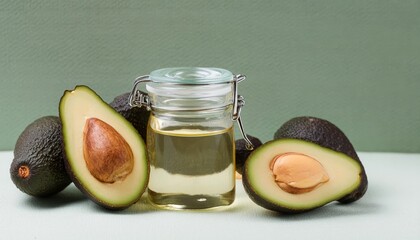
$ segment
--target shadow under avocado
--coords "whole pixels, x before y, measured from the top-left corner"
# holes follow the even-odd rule
[[[261,217],[267,217],[276,218],[289,221],[299,221],[319,219],[334,218],[341,217],[356,216],[360,216],[379,212],[382,207],[376,203],[361,202],[349,204],[342,204],[337,202],[333,202],[324,206],[310,211],[294,214],[288,214],[276,212],[268,210],[262,212]]]
[[[99,204],[94,204],[94,209],[98,212],[102,212],[104,213],[125,215],[136,214],[140,214],[152,212],[157,212],[155,211],[161,210],[148,202],[146,194],[142,194],[144,195],[140,198],[140,200],[133,204],[129,207],[125,209],[119,210],[107,209],[98,205]]]
[[[88,199],[72,184],[65,189],[61,192],[52,196],[48,197],[42,198],[31,197],[26,199],[26,204],[32,207],[38,208],[41,209],[48,209],[61,207],[83,201],[88,201]]]

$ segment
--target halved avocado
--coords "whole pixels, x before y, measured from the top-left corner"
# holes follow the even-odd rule
[[[149,176],[149,165],[147,160],[145,144],[141,137],[131,124],[122,116],[101,99],[93,90],[86,86],[77,86],[74,90],[66,91],[61,99],[59,110],[63,128],[64,149],[66,154],[66,169],[76,186],[90,198],[99,205],[109,209],[123,209],[138,201],[146,188]]]
[[[333,151],[345,154],[359,164],[361,170],[359,174],[361,181],[360,185],[352,192],[344,196],[340,199],[337,200],[342,203],[350,203],[356,201],[362,197],[363,197],[368,187],[368,179],[364,167],[351,142],[341,129],[331,122],[327,120],[315,117],[307,116],[302,116],[293,118],[286,122],[278,129],[274,135],[274,139],[298,139],[316,144],[325,148],[333,150]]]
[[[344,134],[334,125],[326,120],[310,117],[300,117],[291,120],[283,125],[276,134],[277,139],[266,143],[251,153],[244,166],[243,182],[245,190],[253,201],[264,208],[285,213],[296,213],[308,211],[322,206],[330,202],[337,200],[343,203],[349,203],[360,199],[367,190],[367,178],[363,167],[353,147]]]

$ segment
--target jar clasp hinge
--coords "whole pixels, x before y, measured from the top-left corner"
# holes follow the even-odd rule
[[[239,74],[234,76],[233,87],[233,105],[232,120],[237,121],[240,132],[242,136],[246,143],[246,148],[249,150],[253,150],[254,146],[247,136],[244,129],[242,121],[240,116],[241,110],[245,103],[244,97],[238,94],[238,83],[246,79],[246,75]]]
[[[148,94],[142,91],[138,90],[138,86],[140,83],[151,82],[150,78],[149,80],[149,75],[142,75],[144,76],[140,76],[135,79],[133,88],[131,93],[129,97],[129,105],[132,107],[145,107],[149,112],[151,109],[151,103]]]

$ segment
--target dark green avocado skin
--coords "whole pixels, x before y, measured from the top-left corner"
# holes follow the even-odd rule
[[[323,147],[345,154],[356,161],[360,166],[362,170],[360,174],[361,181],[359,187],[349,194],[338,200],[340,203],[351,203],[361,198],[367,190],[368,186],[368,179],[364,168],[353,146],[347,137],[339,128],[329,121],[319,118],[307,116],[303,116],[290,119],[279,128],[274,135],[274,139],[298,139],[314,143]]]
[[[147,126],[150,114],[145,107],[138,108],[140,107],[131,107],[129,104],[129,99],[130,93],[128,92],[115,97],[113,101],[109,105],[113,108],[131,123],[134,127],[139,133],[144,141],[147,142]]]
[[[14,158],[11,164],[10,171],[11,178],[14,184],[23,192],[36,197],[47,197],[55,194],[61,191],[69,185],[71,181],[65,170],[64,161],[64,153],[62,147],[62,136],[61,123],[58,117],[54,116],[46,116],[38,119],[26,127],[17,140],[14,151]],[[26,166],[30,169],[30,175],[26,178],[19,177],[19,167]]]
[[[242,138],[235,141],[235,151],[236,157],[235,155],[236,163],[236,171],[240,174],[244,173],[243,172],[243,167],[248,156],[257,148],[262,145],[262,142],[256,137],[247,134],[248,139],[253,143],[254,149],[250,150],[249,151],[246,147],[246,141]]]

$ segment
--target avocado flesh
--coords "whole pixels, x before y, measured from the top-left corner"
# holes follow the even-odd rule
[[[74,90],[65,92],[60,102],[60,116],[63,125],[64,147],[67,158],[67,170],[78,188],[83,192],[87,194],[93,201],[106,208],[113,209],[120,209],[128,207],[139,199],[144,191],[147,185],[149,173],[149,168],[146,156],[146,150],[145,145],[139,134],[129,122],[106,103],[92,90],[85,86],[77,86]],[[134,163],[131,173],[122,180],[111,183],[106,183],[99,180],[92,175],[86,165],[86,161],[84,157],[84,132],[86,121],[91,118],[99,119],[114,128],[125,140],[131,149],[133,155]]]
[[[332,201],[339,199],[355,190],[360,185],[360,179],[359,175],[361,170],[360,165],[356,163],[353,159],[345,155],[306,141],[291,139],[281,139],[272,141],[265,144],[253,152],[246,162],[244,170],[243,181],[245,189],[253,201],[264,207],[275,211],[292,213],[306,211],[322,206]],[[281,189],[274,180],[272,172],[270,169],[270,163],[276,156],[289,153],[299,153],[315,159],[321,163],[330,178],[329,181],[322,184],[310,192],[299,194],[291,194]]]
[[[61,123],[59,118],[55,116],[46,116],[38,119],[33,122],[26,127],[17,140],[14,150],[14,157],[10,169],[11,178],[15,185],[23,192],[32,196],[39,197],[47,197],[55,194],[66,188],[72,182],[66,172],[64,164],[64,153],[62,149],[62,140]]]

